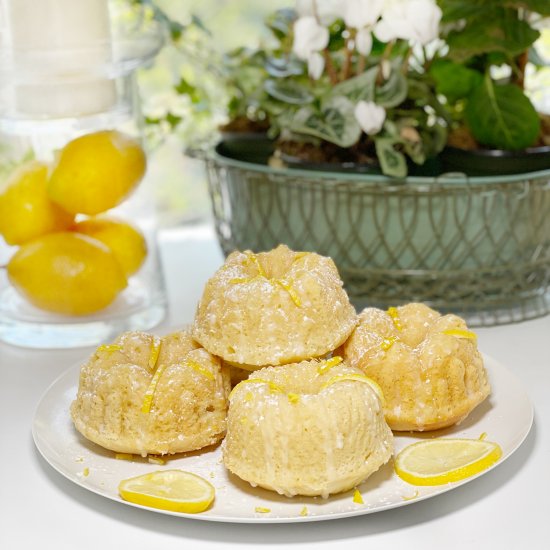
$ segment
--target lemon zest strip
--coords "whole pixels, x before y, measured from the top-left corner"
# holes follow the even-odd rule
[[[263,277],[266,277],[265,273],[262,267],[256,254],[251,253],[249,252],[244,253],[246,254],[248,261],[254,264],[258,271],[258,274]]]
[[[394,325],[397,330],[401,331],[403,328],[399,315],[398,309],[395,307],[389,307],[387,311],[388,314],[392,319]]]
[[[154,371],[160,354],[161,342],[160,338],[155,336],[152,343],[149,357],[148,366],[150,371]]]
[[[448,329],[443,331],[443,334],[454,336],[461,338],[476,340],[477,339],[477,335],[473,332],[468,330],[458,329]]]
[[[151,408],[154,396],[158,382],[160,378],[167,366],[166,364],[159,366],[156,370],[146,391],[144,397],[142,404],[141,411],[143,413],[150,413]]]
[[[357,504],[364,504],[364,501],[360,492],[358,489],[355,489],[353,496],[353,502]]]
[[[297,307],[301,307],[301,301],[298,295],[295,290],[287,280],[283,279],[275,279],[269,281],[277,284],[283,288],[289,295],[294,303]]]
[[[189,359],[184,362],[183,365],[189,367],[198,372],[207,378],[211,380],[214,380],[215,378],[212,372],[207,369],[201,365],[197,362]]]
[[[90,471],[88,467],[85,467],[82,473],[83,476],[86,477],[89,475]]]
[[[393,336],[386,338],[385,337],[380,345],[380,346],[383,351],[388,351],[394,344],[397,340],[397,338]]]
[[[112,352],[121,350],[123,349],[121,345],[113,344],[105,344],[100,346],[99,346],[96,351],[97,352],[108,352],[112,353]]]
[[[255,512],[260,513],[267,513],[271,512],[271,509],[263,507],[255,507]]]
[[[290,403],[295,404],[299,402],[299,395],[295,393],[289,392],[287,395]]]
[[[116,453],[115,455],[115,459],[119,460],[123,460],[132,461],[133,459],[133,455],[129,453]]]
[[[317,371],[319,374],[323,374],[334,367],[338,365],[343,361],[342,357],[338,356],[335,356],[323,362],[318,366]]]
[[[306,506],[303,506],[303,507],[300,512],[300,516],[302,516],[304,517],[308,515],[308,510]]]

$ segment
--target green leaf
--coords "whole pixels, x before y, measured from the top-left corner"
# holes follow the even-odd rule
[[[466,120],[474,136],[481,144],[495,148],[512,150],[521,149],[531,146],[536,140],[540,130],[540,120],[534,107],[519,87],[510,84],[496,85],[487,76],[482,86],[478,87],[469,98],[465,111]]]
[[[281,78],[289,76],[298,76],[306,73],[306,68],[304,63],[294,58],[278,57],[273,56],[266,59],[265,68],[269,75],[277,78]]]
[[[314,96],[306,88],[295,81],[284,79],[267,79],[264,84],[264,88],[267,93],[274,98],[292,105],[305,105],[310,103],[314,100]]]
[[[394,148],[394,141],[391,139],[379,137],[375,137],[375,145],[377,156],[384,174],[390,176],[400,178],[406,177],[407,173],[407,165],[405,156]]]
[[[430,73],[435,81],[437,93],[444,95],[452,104],[460,99],[467,97],[483,80],[483,75],[479,72],[464,65],[443,59],[438,59],[430,66]]]
[[[293,24],[296,18],[296,13],[293,9],[287,8],[276,10],[276,11],[268,16],[265,21],[266,26],[270,29],[277,39],[281,41],[291,33]]]
[[[336,97],[324,102],[321,111],[314,110],[310,107],[301,108],[296,114],[292,120],[290,128],[293,132],[312,136],[320,138],[345,148],[351,146],[357,142],[361,134],[361,129],[355,118],[353,103],[348,100],[344,97]]]
[[[517,11],[512,9],[495,8],[487,11],[484,17],[477,17],[468,22],[463,29],[450,32],[447,37],[447,42],[450,48],[449,57],[458,61],[464,61],[474,56],[491,52],[503,52],[512,56],[518,55],[530,47],[539,37],[540,33],[531,27],[528,22],[519,19]]]
[[[378,73],[378,67],[375,66],[358,75],[348,79],[335,85],[332,90],[332,94],[334,97],[343,96],[356,103],[362,100],[365,101],[374,101],[376,80]]]
[[[392,61],[392,68],[388,79],[380,86],[375,89],[375,96],[374,100],[376,104],[386,108],[390,108],[398,106],[407,98],[408,88],[407,80],[401,70],[402,60],[401,58],[397,58]]]

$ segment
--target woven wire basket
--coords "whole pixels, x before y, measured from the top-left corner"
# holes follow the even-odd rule
[[[368,306],[384,308],[413,301],[423,302],[443,312],[451,311],[465,317],[472,326],[487,326],[535,318],[550,313],[550,170],[512,176],[467,178],[460,174],[431,178],[410,178],[400,181],[377,175],[319,172],[303,170],[273,169],[265,165],[240,161],[215,153],[208,161],[209,188],[219,242],[225,255],[234,250],[266,251],[282,243],[295,250],[314,251],[333,258],[352,302],[358,310]]]

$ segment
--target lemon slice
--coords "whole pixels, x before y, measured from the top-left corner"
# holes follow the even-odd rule
[[[491,466],[501,457],[502,451],[498,444],[483,440],[457,439],[433,439],[412,444],[403,449],[395,458],[395,471],[403,480],[414,485],[439,485],[459,481],[477,474]]]
[[[154,508],[183,513],[198,513],[207,509],[215,497],[215,489],[210,483],[201,477],[192,473],[179,470],[160,470],[121,481],[118,488],[120,496],[125,500],[132,503]]]

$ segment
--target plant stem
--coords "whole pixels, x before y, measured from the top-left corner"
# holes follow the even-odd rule
[[[528,51],[523,51],[516,59],[517,70],[514,74],[513,82],[523,90],[525,82],[525,72],[526,66],[528,62]]]
[[[345,55],[340,74],[340,80],[342,81],[348,79],[350,76],[351,69],[352,51],[350,47],[350,42],[353,37],[351,36],[346,39],[345,44],[345,51],[346,49]]]
[[[338,81],[338,76],[328,50],[326,48],[323,52],[324,56],[326,69],[330,79],[331,84],[337,84],[339,80]]]
[[[385,80],[382,67],[387,60],[390,56],[394,46],[395,42],[393,40],[387,44],[382,56],[379,66],[377,78],[377,84],[382,85]]]
[[[357,65],[356,74],[360,74],[364,72],[366,64],[366,56],[362,54],[359,57]]]

